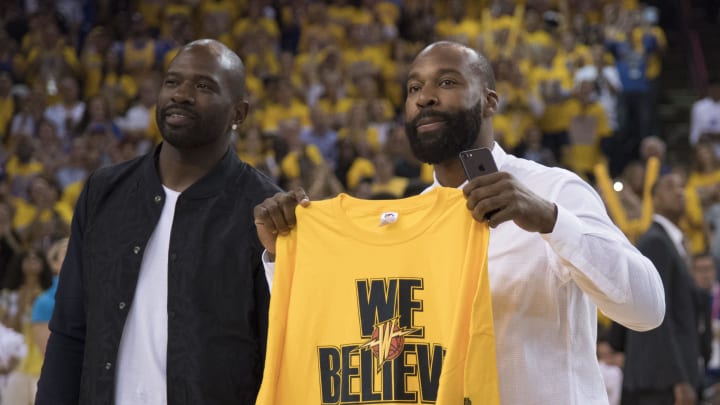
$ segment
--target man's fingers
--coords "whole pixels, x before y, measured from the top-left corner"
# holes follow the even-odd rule
[[[468,184],[463,187],[463,192],[467,198],[475,189],[482,188],[493,185],[497,184],[502,181],[512,179],[511,175],[505,172],[496,172],[485,175],[479,176],[469,181]]]
[[[306,207],[310,204],[310,200],[303,188],[299,188],[294,191],[295,199],[295,201],[299,204],[304,207]],[[294,217],[294,212],[293,215]]]

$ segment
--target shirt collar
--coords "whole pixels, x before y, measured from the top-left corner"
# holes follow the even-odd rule
[[[228,149],[219,162],[204,176],[198,180],[182,193],[186,198],[197,199],[216,194],[224,188],[228,180],[233,167],[240,165],[244,165],[233,151],[231,147]],[[152,170],[150,181],[155,191],[161,191],[162,187],[157,166],[157,162],[163,143],[160,143],[155,149],[153,153],[148,155],[145,162],[145,170]]]
[[[493,146],[491,150],[492,155],[498,169],[498,170],[502,170],[502,166],[503,166],[507,158],[507,154],[497,142],[493,142]],[[433,188],[442,186],[437,179],[435,171],[433,171],[433,183],[426,191]],[[461,185],[456,188],[461,189],[469,182],[466,179]]]
[[[682,247],[682,253],[684,253],[684,247],[683,242],[684,236],[682,232],[679,227],[663,216],[658,214],[653,214],[653,220],[659,224],[668,234],[670,238],[676,246]]]

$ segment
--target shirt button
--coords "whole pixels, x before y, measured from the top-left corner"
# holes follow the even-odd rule
[[[140,250],[141,250],[140,246],[135,246],[133,249],[133,253],[135,254],[139,254]]]
[[[122,310],[126,307],[126,303],[125,302],[121,302],[118,304],[118,308],[121,310]]]
[[[160,195],[156,195],[154,198],[154,202],[158,204],[161,202],[162,202],[162,196]]]
[[[175,311],[169,311],[169,313],[168,314],[170,319],[174,319],[176,315]]]
[[[105,364],[105,368],[106,370],[110,370],[112,367],[112,363],[110,362],[106,362]]]
[[[177,259],[177,255],[174,253],[173,252],[170,256],[171,261],[175,261]]]

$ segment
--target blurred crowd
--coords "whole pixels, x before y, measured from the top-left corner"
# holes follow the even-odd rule
[[[398,198],[416,194],[433,181],[432,167],[415,160],[405,138],[401,114],[405,93],[405,74],[414,55],[431,41],[446,39],[469,45],[487,56],[493,64],[501,107],[493,121],[497,143],[517,155],[549,166],[564,166],[597,185],[613,219],[632,241],[651,224],[650,185],[659,174],[678,170],[686,180],[687,210],[684,227],[694,254],[709,251],[720,258],[720,81],[710,81],[708,95],[693,111],[689,140],[695,153],[684,162],[668,163],[657,117],[662,55],[666,47],[665,33],[659,25],[659,10],[631,0],[451,0],[444,2],[425,0],[255,0],[33,1],[5,1],[0,8],[0,198],[0,322],[30,337],[33,301],[52,284],[51,252],[68,234],[74,206],[86,179],[95,169],[143,155],[161,140],[155,120],[155,104],[164,69],[183,45],[197,38],[216,38],[237,52],[245,62],[250,118],[233,132],[236,152],[245,161],[265,172],[286,190],[302,185],[312,199],[323,199],[345,192],[361,198]],[[38,374],[42,357],[26,356],[19,369]],[[0,375],[11,368],[0,355]]]

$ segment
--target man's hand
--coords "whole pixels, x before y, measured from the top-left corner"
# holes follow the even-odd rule
[[[674,385],[673,389],[674,397],[674,405],[696,405],[696,395],[695,391],[689,383],[685,382],[683,383],[679,383]]]
[[[487,221],[491,227],[496,227],[502,223],[511,220],[515,222],[519,227],[529,232],[551,233],[554,228],[557,217],[557,207],[552,203],[540,197],[525,187],[510,174],[505,172],[498,172],[473,178],[462,190],[467,200],[467,208],[472,211],[473,218],[478,221]]]
[[[259,239],[269,254],[274,255],[276,239],[278,234],[286,234],[296,225],[295,208],[299,204],[305,208],[311,203],[303,188],[299,188],[289,192],[279,192],[272,197],[265,200],[259,205],[254,208],[254,219]]]

